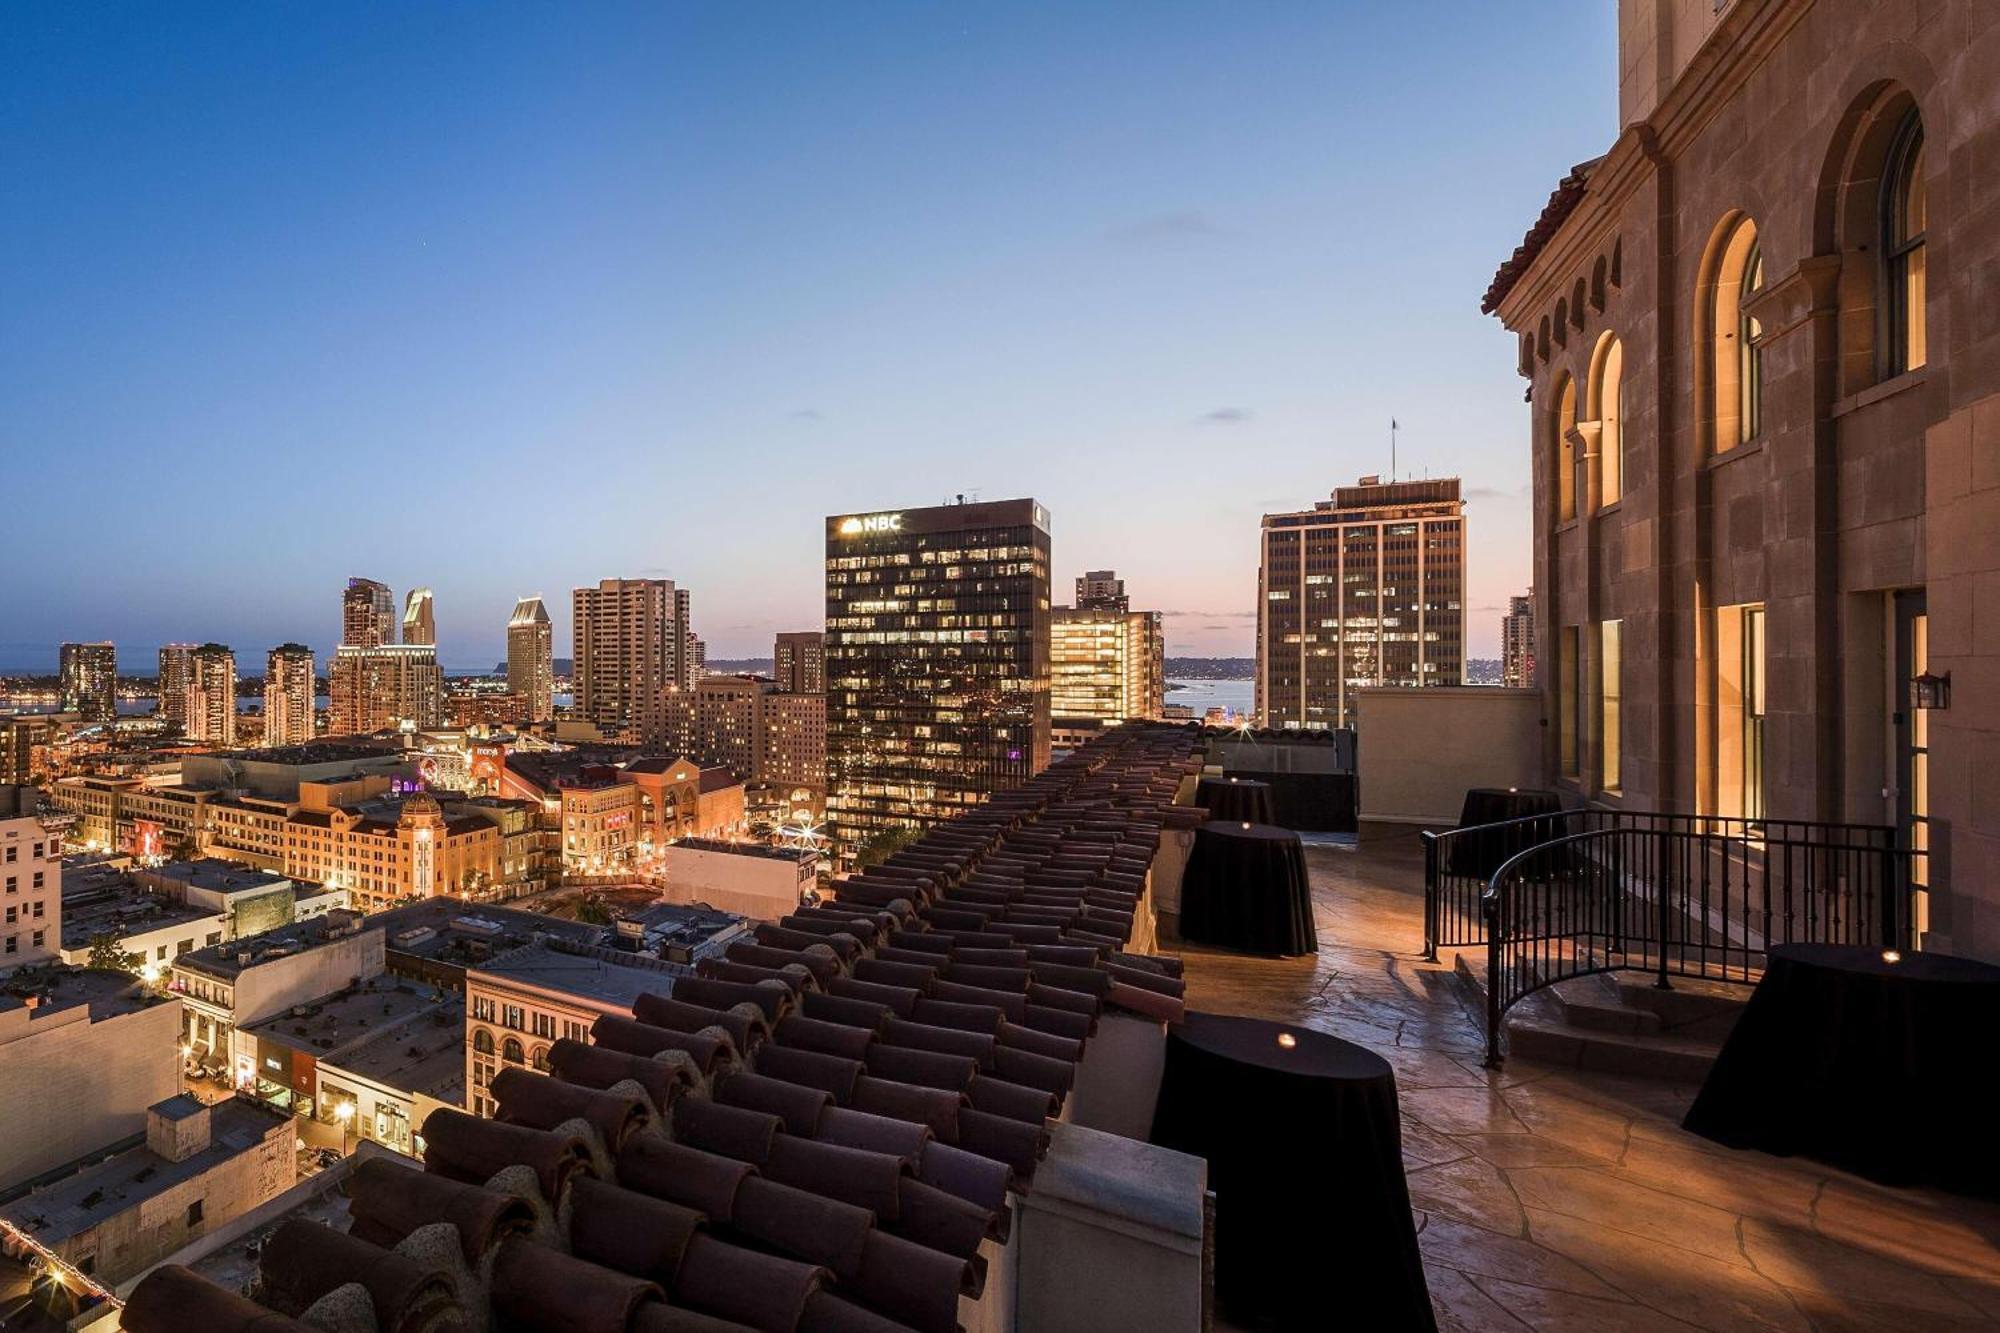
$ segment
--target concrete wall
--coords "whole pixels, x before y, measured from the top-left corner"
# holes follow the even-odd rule
[[[1498,687],[1450,687],[1425,689],[1375,688],[1356,690],[1360,811],[1361,820],[1455,825],[1468,787],[1533,787],[1541,785],[1542,701],[1536,690]]]
[[[233,1001],[233,1022],[238,1028],[247,1027],[297,1005],[317,1000],[342,990],[353,981],[379,975],[385,968],[384,931],[375,928],[246,968],[236,978]]]
[[[705,902],[721,910],[761,920],[774,920],[797,909],[801,889],[813,885],[813,876],[801,877],[799,864],[788,859],[710,850],[672,843],[663,850],[662,866],[667,885],[666,900],[673,903]]]
[[[15,1184],[145,1131],[147,1108],[180,1092],[178,1045],[182,1022],[180,1002],[169,1001],[91,1022],[86,1004],[39,1016],[20,1008],[0,1012],[0,1125],[11,1129],[0,1135],[0,1186]]]

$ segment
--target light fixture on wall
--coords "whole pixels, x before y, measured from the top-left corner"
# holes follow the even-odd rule
[[[1910,682],[1912,708],[1923,710],[1946,710],[1950,707],[1951,679],[1950,673],[1936,674],[1926,672],[1913,677]]]

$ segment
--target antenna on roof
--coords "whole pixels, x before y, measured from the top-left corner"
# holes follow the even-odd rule
[[[1389,473],[1389,479],[1392,484],[1396,481],[1396,459],[1398,422],[1392,416],[1391,427],[1391,467]]]

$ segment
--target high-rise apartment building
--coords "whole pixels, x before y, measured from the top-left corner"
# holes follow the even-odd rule
[[[343,645],[336,650],[329,673],[330,704],[329,735],[357,735],[397,727],[406,722],[421,728],[441,725],[443,716],[443,685],[435,647],[427,645],[384,644],[374,647]]]
[[[0,786],[36,783],[46,776],[50,767],[50,751],[62,735],[65,716],[46,714],[0,715]]]
[[[825,784],[825,695],[785,692],[760,677],[745,675],[710,675],[697,682],[692,689],[666,692],[657,729],[650,729],[643,739],[670,753],[690,756],[704,764],[721,765],[745,781],[819,789]]]
[[[401,640],[404,644],[436,646],[436,634],[433,591],[427,587],[413,589],[408,593],[403,614]]]
[[[596,586],[573,590],[573,673],[578,712],[609,735],[655,727],[666,689],[691,687],[696,675],[688,627],[689,599],[687,591],[664,579],[604,579]]]
[[[158,651],[157,696],[157,713],[173,728],[185,730],[187,719],[186,696],[192,672],[191,656],[197,645],[186,643],[164,645]]]
[[[1117,577],[1114,570],[1089,571],[1075,580],[1075,610],[1087,610],[1123,612],[1129,610],[1129,601],[1123,580]]]
[[[58,651],[62,711],[77,713],[85,722],[107,722],[116,717],[116,685],[117,667],[115,646],[109,641],[84,643],[63,643]]]
[[[531,723],[548,721],[554,716],[552,640],[551,623],[541,597],[520,598],[510,617],[507,630],[507,673],[509,693],[515,698],[523,720]]]
[[[1256,708],[1265,726],[1313,729],[1352,726],[1356,713],[1351,691],[1364,686],[1459,686],[1464,678],[1463,596],[1466,552],[1464,508],[1458,478],[1384,483],[1367,476],[1306,511],[1265,515],[1262,522]]]
[[[1162,717],[1165,701],[1163,620],[1160,613],[1056,607],[1051,623],[1051,714],[1058,719],[1091,719],[1108,722]]]
[[[186,720],[184,730],[188,739],[226,746],[234,744],[236,716],[236,670],[233,652],[227,645],[211,642],[196,647],[190,655],[189,681],[186,693]]]
[[[991,793],[1021,785],[1049,762],[1050,537],[1047,512],[1031,498],[829,517],[825,529],[828,812],[842,858],[851,858],[872,836],[894,828],[925,825],[982,802]]]
[[[820,694],[825,690],[825,635],[818,631],[779,632],[774,640],[773,676],[778,690],[787,693]]]
[[[264,690],[264,746],[274,748],[299,744],[312,740],[316,734],[315,713],[315,660],[310,648],[296,643],[287,643],[271,649],[268,654]]]
[[[1502,660],[1502,685],[1519,688],[1532,687],[1535,683],[1535,656],[1534,599],[1532,594],[1510,597],[1508,612],[1502,617],[1501,632]]]
[[[391,588],[373,579],[350,578],[343,595],[342,645],[359,648],[372,648],[394,643],[396,626],[395,598]]]

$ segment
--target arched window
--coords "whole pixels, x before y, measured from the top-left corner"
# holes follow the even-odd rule
[[[1555,474],[1556,516],[1558,522],[1566,522],[1576,518],[1576,407],[1574,382],[1566,375],[1561,379],[1556,396],[1556,408],[1553,420],[1554,438],[1552,450]]]
[[[522,1044],[518,1039],[509,1036],[503,1043],[501,1049],[501,1058],[508,1063],[517,1064],[524,1063],[524,1052]]]
[[[1597,448],[1590,461],[1594,465],[1598,507],[1610,505],[1621,498],[1625,470],[1622,426],[1624,414],[1622,366],[1622,343],[1608,332],[1600,340],[1593,354],[1587,409],[1598,426]]]
[[[495,1045],[492,1033],[484,1028],[478,1028],[474,1030],[473,1045],[476,1053],[490,1055],[494,1053]]]
[[[1884,326],[1885,370],[1890,376],[1923,367],[1927,360],[1925,236],[1927,193],[1923,172],[1924,136],[1920,118],[1913,109],[1901,123],[1888,156],[1883,177],[1881,249],[1884,265]]]
[[[1712,316],[1708,332],[1711,344],[1710,378],[1714,452],[1721,453],[1752,441],[1761,431],[1762,374],[1762,327],[1748,311],[1765,279],[1756,224],[1746,216],[1730,224],[1722,241],[1709,300]]]
[[[531,1062],[533,1068],[543,1072],[550,1072],[552,1067],[549,1058],[549,1047],[539,1044],[532,1053]]]

